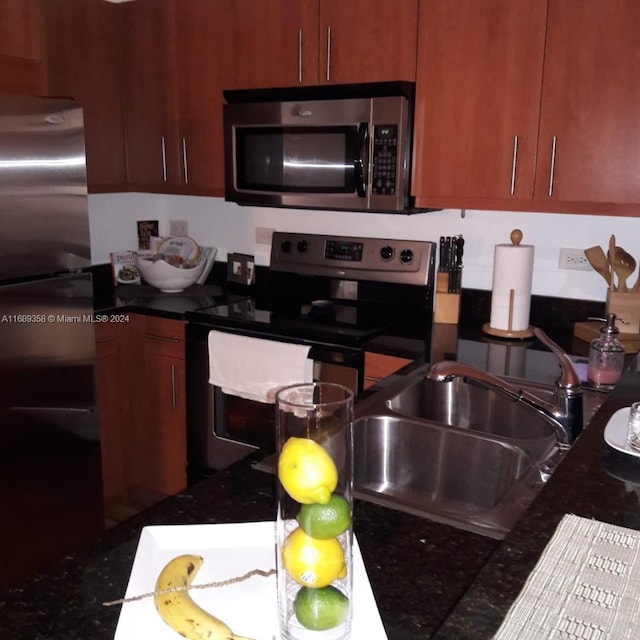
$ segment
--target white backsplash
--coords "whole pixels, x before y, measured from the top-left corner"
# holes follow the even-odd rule
[[[161,235],[169,233],[169,219],[187,220],[190,234],[202,245],[212,245],[218,248],[217,260],[226,260],[227,252],[254,253],[258,265],[269,265],[270,246],[255,243],[255,227],[297,232],[438,241],[440,236],[463,234],[465,238],[463,287],[488,290],[492,288],[494,246],[500,243],[510,243],[510,232],[517,227],[523,231],[523,244],[533,244],[535,249],[532,293],[536,295],[605,301],[606,287],[603,279],[593,271],[559,270],[559,248],[585,248],[599,244],[606,250],[609,236],[615,233],[618,244],[640,260],[640,218],[582,215],[482,211],[468,210],[463,219],[459,210],[447,210],[408,216],[403,215],[248,207],[241,207],[218,198],[131,193],[89,195],[92,255],[94,264],[108,262],[111,251],[137,248],[136,220],[159,220]],[[628,281],[635,282],[635,273]]]

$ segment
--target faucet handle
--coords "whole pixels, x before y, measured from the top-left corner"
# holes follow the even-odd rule
[[[570,358],[562,348],[556,343],[541,329],[537,327],[533,327],[533,331],[536,338],[542,342],[547,348],[555,354],[559,361],[561,369],[561,376],[558,382],[559,387],[571,395],[578,395],[582,394],[582,384]]]

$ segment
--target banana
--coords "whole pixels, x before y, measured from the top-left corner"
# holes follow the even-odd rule
[[[190,640],[251,640],[233,634],[232,630],[223,622],[206,611],[193,601],[187,590],[203,563],[203,557],[196,555],[186,554],[175,557],[166,564],[157,578],[154,596],[154,603],[159,614],[165,622],[181,636]],[[175,589],[175,591],[165,591]]]

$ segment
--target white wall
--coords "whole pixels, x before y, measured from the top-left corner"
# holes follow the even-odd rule
[[[202,245],[212,245],[218,248],[217,260],[226,260],[227,252],[235,251],[254,254],[258,265],[268,265],[270,246],[255,244],[255,227],[266,227],[278,230],[355,236],[417,239],[437,242],[441,235],[464,234],[465,240],[463,287],[490,290],[492,285],[494,245],[509,242],[510,233],[516,227],[523,231],[523,243],[535,246],[533,294],[605,302],[607,284],[593,271],[559,270],[559,248],[585,248],[600,244],[606,252],[609,236],[615,234],[618,244],[640,260],[640,218],[534,213],[467,211],[463,219],[459,210],[448,210],[409,216],[401,215],[246,207],[241,207],[218,198],[133,194],[102,194],[89,196],[91,238],[93,263],[109,262],[109,252],[137,248],[136,220],[160,220],[160,235],[169,235],[169,219],[188,220],[190,234]]]

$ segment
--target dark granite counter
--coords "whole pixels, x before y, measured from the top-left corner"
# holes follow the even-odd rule
[[[192,487],[180,496],[170,498],[108,532],[92,545],[68,556],[45,573],[38,574],[0,595],[0,626],[3,638],[100,640],[113,637],[120,607],[103,607],[102,602],[119,598],[124,594],[142,526],[152,524],[186,524],[273,520],[275,516],[274,476],[252,469],[249,459]],[[444,619],[496,547],[496,541],[367,503],[355,504],[355,531],[374,592],[389,638],[410,640],[429,637]]]
[[[610,416],[621,406],[627,406],[640,395],[640,374],[633,372],[626,375],[573,447],[540,494],[506,539],[500,542],[403,513],[358,501],[355,506],[355,530],[387,633],[390,639],[415,640],[424,638],[485,640],[491,638],[528,576],[563,515],[568,512],[640,530],[640,506],[636,490],[640,488],[640,460],[611,450],[603,440],[603,430]],[[168,499],[106,533],[92,545],[71,554],[45,572],[35,575],[0,595],[0,626],[3,638],[56,639],[112,639],[120,607],[102,607],[102,602],[123,596],[142,526],[153,524],[186,524],[268,520],[274,519],[274,477],[252,468],[256,455],[193,486],[183,494]]]

